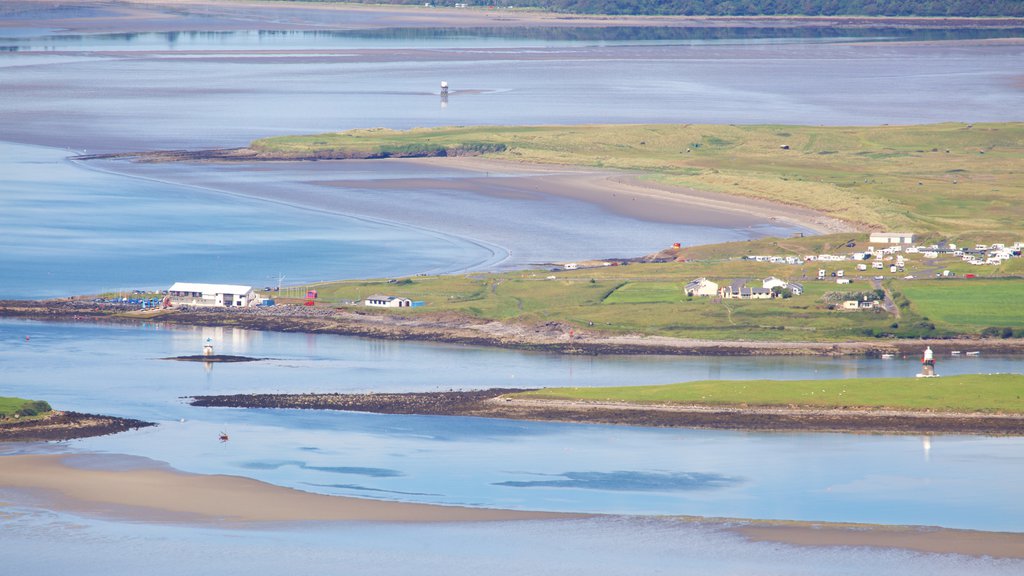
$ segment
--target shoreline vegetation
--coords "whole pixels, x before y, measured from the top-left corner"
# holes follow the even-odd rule
[[[518,511],[392,502],[307,493],[236,476],[187,474],[146,458],[101,454],[5,456],[0,472],[0,484],[12,498],[26,493],[33,506],[44,505],[85,515],[120,518],[133,521],[258,527],[263,522],[369,521],[374,522],[441,522],[549,520],[568,521],[591,518],[595,515]],[[735,533],[747,539],[801,546],[863,546],[934,553],[1011,558],[1024,558],[1024,535],[1019,533],[991,532],[919,526],[898,526],[778,520],[759,520],[681,516],[656,517],[656,521],[691,523],[709,529]]]
[[[511,389],[414,393],[323,394],[241,394],[191,397],[193,406],[214,407],[332,410],[392,414],[457,416],[638,426],[778,432],[818,432],[843,433],[1024,435],[1024,410],[1019,399],[1024,386],[1024,375],[968,375],[933,380],[908,378],[807,381],[697,382],[654,387],[590,388],[529,390]],[[721,392],[724,399],[716,401],[707,397]],[[651,394],[651,389],[668,390],[669,394]],[[819,401],[812,395],[820,388]]]

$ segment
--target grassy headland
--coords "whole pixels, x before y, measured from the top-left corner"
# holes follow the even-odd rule
[[[407,130],[370,129],[305,136],[274,137],[254,141],[250,147],[265,158],[330,158],[486,154],[492,158],[528,162],[609,168],[634,172],[653,182],[773,201],[812,209],[869,228],[934,233],[953,239],[966,234],[984,241],[990,235],[1024,232],[1024,178],[1020,173],[1020,158],[1024,156],[1024,123],[948,124],[912,126],[828,127],[769,125],[613,125],[516,127],[484,126]]]
[[[0,421],[17,418],[18,419],[44,416],[52,412],[52,408],[47,402],[43,401],[31,400],[13,397],[0,397]]]
[[[740,381],[702,381],[668,385],[595,388],[554,388],[511,394],[513,398],[614,402],[641,404],[671,404],[716,406],[769,407],[859,408],[968,413],[972,412],[1024,414],[1024,375],[1014,374],[991,375],[962,375],[933,378],[863,378],[791,381],[758,380]]]

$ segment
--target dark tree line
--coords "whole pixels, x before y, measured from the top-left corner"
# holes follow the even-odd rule
[[[848,15],[855,16],[894,16],[969,17],[1024,16],[1024,0],[373,0],[372,3],[417,4],[421,5],[428,2],[439,5],[451,5],[462,3],[473,6],[500,6],[532,7],[569,13],[624,15],[698,15],[731,16],[784,15],[826,16]]]

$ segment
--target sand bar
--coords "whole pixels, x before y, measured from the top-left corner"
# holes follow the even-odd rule
[[[954,553],[975,556],[987,556],[997,558],[1024,558],[1024,534],[920,527],[802,523],[784,523],[769,522],[751,524],[733,528],[738,533],[753,541],[782,543],[799,546],[847,546],[904,549],[932,553]]]
[[[251,525],[263,522],[342,521],[399,522],[461,522],[572,519],[591,515],[507,511],[375,501],[307,493],[236,476],[185,474],[146,458],[104,454],[22,455],[0,457],[0,488],[7,503],[130,521],[162,522],[225,525]],[[912,527],[688,517],[672,517],[665,520],[691,522],[736,532],[749,540],[800,546],[861,546],[905,549],[931,553],[950,553],[1001,558],[1024,558],[1024,534],[945,529],[933,527]]]
[[[580,515],[389,502],[309,493],[236,476],[191,474],[178,471],[154,461],[139,457],[100,455],[16,455],[0,457],[0,487],[9,497],[12,489],[26,496],[34,505],[88,515],[143,521],[202,523],[234,523],[312,521],[440,522],[533,520],[576,517]]]

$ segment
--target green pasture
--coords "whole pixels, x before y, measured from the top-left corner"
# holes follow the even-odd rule
[[[323,305],[359,300],[377,292],[424,301],[426,307],[380,311],[398,315],[458,313],[488,319],[541,323],[554,321],[617,333],[640,333],[693,338],[810,341],[830,341],[864,337],[866,329],[882,333],[894,320],[883,311],[846,311],[830,309],[824,298],[827,293],[846,293],[872,290],[866,279],[841,287],[830,281],[805,280],[803,267],[735,260],[717,264],[680,262],[607,266],[569,271],[534,270],[458,276],[420,276],[394,281],[344,281],[316,285]],[[803,282],[806,295],[785,299],[716,301],[710,297],[685,297],[683,286],[695,277],[706,276],[725,285],[733,278],[749,278],[749,285],[760,287],[760,278],[771,275]]]
[[[646,404],[695,404],[725,406],[799,406],[841,408],[851,407],[963,412],[1024,413],[1024,375],[1015,374],[941,376],[937,378],[868,378],[790,381],[760,380],[738,381],[702,381],[667,385],[596,388],[553,388],[513,394],[512,397],[623,402]]]
[[[53,410],[48,403],[44,401],[36,401],[13,397],[0,397],[0,419],[6,419],[16,417],[34,417],[48,413]]]
[[[898,282],[898,291],[905,295],[910,303],[909,307],[917,316],[926,317],[940,327],[963,332],[979,332],[987,328],[1009,327],[1017,334],[1024,335],[1024,279],[1015,278],[999,279],[967,279],[961,277],[954,279],[919,280]]]
[[[435,152],[439,149],[485,154],[500,159],[627,170],[658,182],[808,207],[854,223],[888,229],[941,234],[949,237],[1017,234],[1024,230],[1024,181],[1019,168],[1024,152],[1024,123],[946,124],[912,126],[838,127],[768,125],[623,125],[423,128],[406,131],[373,129],[313,135],[266,138],[251,143],[254,149],[278,157],[342,157],[348,152]]]

